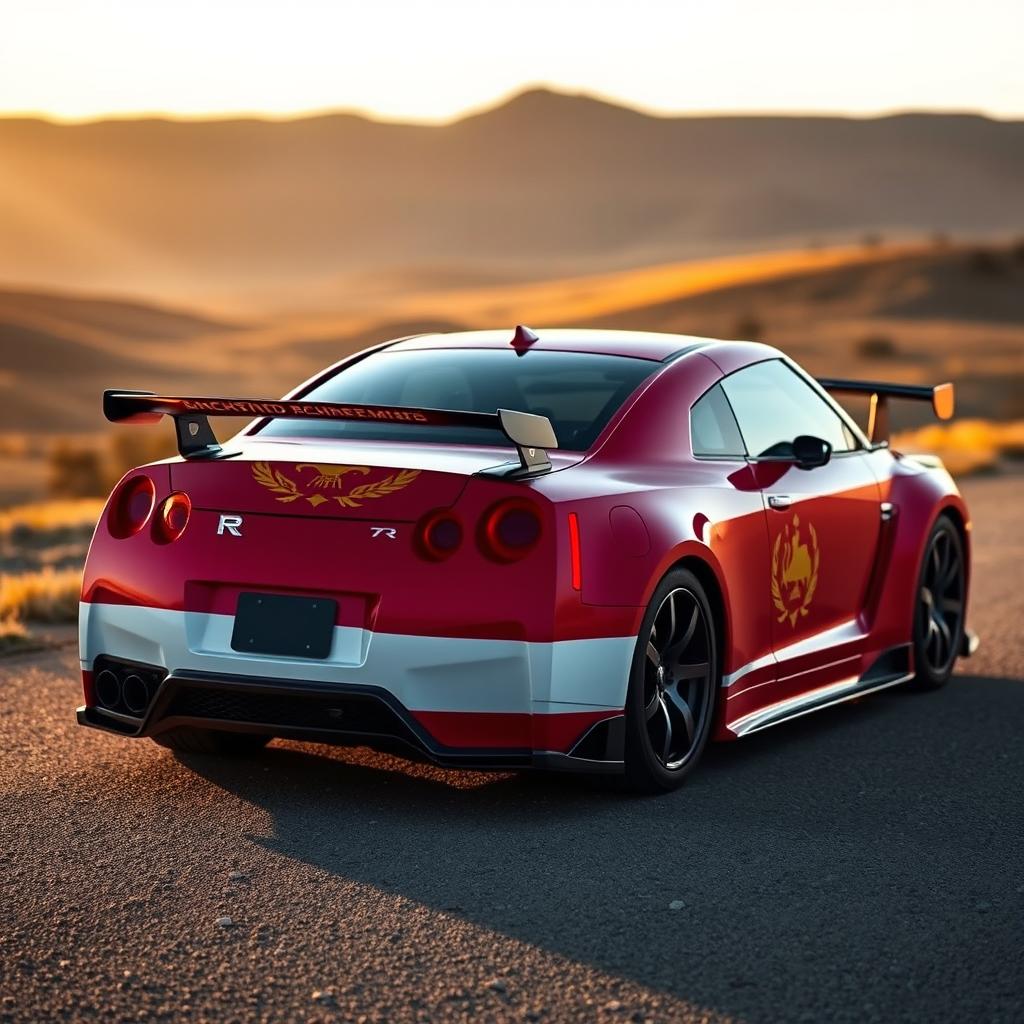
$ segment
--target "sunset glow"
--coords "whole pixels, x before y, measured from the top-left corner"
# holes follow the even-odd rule
[[[637,0],[628,4],[589,4],[573,0],[526,0],[511,6],[470,0],[351,2],[240,0],[164,3],[147,0],[44,0],[32,5],[6,2],[0,39],[0,114],[35,113],[68,120],[158,112],[186,117],[248,112],[279,116],[324,109],[356,109],[382,118],[444,120],[496,101],[527,85],[541,83],[613,97],[656,112],[823,111],[864,114],[903,109],[977,110],[1008,118],[1024,115],[1024,75],[1018,47],[1024,35],[1024,5],[1010,0],[980,0],[976,3],[866,0],[857,4],[788,0],[768,5],[755,0],[725,0],[712,4],[683,0]]]

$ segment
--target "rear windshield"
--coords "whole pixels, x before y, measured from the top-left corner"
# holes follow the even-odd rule
[[[374,404],[493,413],[502,408],[544,415],[551,421],[561,450],[586,451],[622,403],[659,365],[651,361],[632,357],[540,351],[518,355],[512,350],[469,350],[449,349],[377,352],[357,362],[301,396],[302,400],[357,404]],[[509,444],[497,429],[438,426],[417,426],[388,422],[274,419],[261,430],[263,435],[493,445]]]

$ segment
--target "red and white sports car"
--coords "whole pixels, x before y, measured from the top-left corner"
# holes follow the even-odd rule
[[[763,345],[647,333],[517,330],[418,336],[381,345],[340,362],[278,401],[105,392],[105,415],[117,422],[174,418],[181,456],[131,471],[116,486],[96,530],[85,569],[81,608],[82,724],[192,752],[245,751],[280,736],[393,750],[449,766],[621,773],[640,790],[669,790],[692,770],[708,740],[734,738],[897,683],[939,687],[975,642],[966,628],[970,517],[953,481],[938,461],[900,456],[886,445],[889,398],[926,399],[941,417],[952,415],[953,389],[813,379],[781,352]],[[872,395],[867,437],[828,392]],[[252,419],[237,437],[218,445],[208,416]]]

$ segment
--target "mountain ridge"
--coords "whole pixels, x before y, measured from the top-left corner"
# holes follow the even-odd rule
[[[286,120],[108,120],[79,124],[0,118],[0,280],[28,287],[109,291],[174,302],[224,303],[224,308],[328,307],[360,299],[359,277],[402,266],[425,272],[440,266],[522,278],[562,277],[732,252],[850,241],[868,233],[904,238],[944,231],[961,237],[1017,234],[1024,229],[1024,122],[999,121],[982,115],[909,113],[867,119],[793,115],[660,116],[579,94],[530,89],[493,108],[441,125],[383,123],[350,112]]]
[[[647,109],[627,101],[583,91],[572,91],[537,85],[525,87],[491,103],[465,111],[445,120],[421,120],[379,116],[359,109],[335,107],[277,115],[254,112],[230,112],[207,115],[178,114],[171,112],[144,112],[69,119],[55,118],[35,113],[0,114],[0,123],[22,122],[76,128],[110,124],[134,124],[148,122],[189,125],[247,123],[272,125],[337,119],[363,122],[382,126],[424,128],[446,128],[528,103],[556,103],[564,100],[627,112],[643,118],[660,121],[741,120],[840,120],[854,122],[869,122],[904,118],[977,120],[1001,124],[1024,124],[1024,117],[998,117],[982,111],[950,109],[930,110],[907,108],[868,114],[856,114],[771,111],[662,112]]]

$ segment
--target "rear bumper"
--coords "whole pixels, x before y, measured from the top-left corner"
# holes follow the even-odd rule
[[[83,672],[91,674],[96,657],[105,656],[157,667],[167,673],[142,717],[113,714],[92,698],[78,712],[79,723],[126,736],[150,736],[180,725],[254,732],[352,745],[357,744],[422,756],[440,764],[492,768],[537,766],[582,771],[622,770],[622,714],[635,639],[624,637],[542,643],[520,641],[403,636],[337,626],[329,658],[320,660],[244,655],[230,649],[232,617],[134,606],[92,603],[82,605],[80,632]]]

